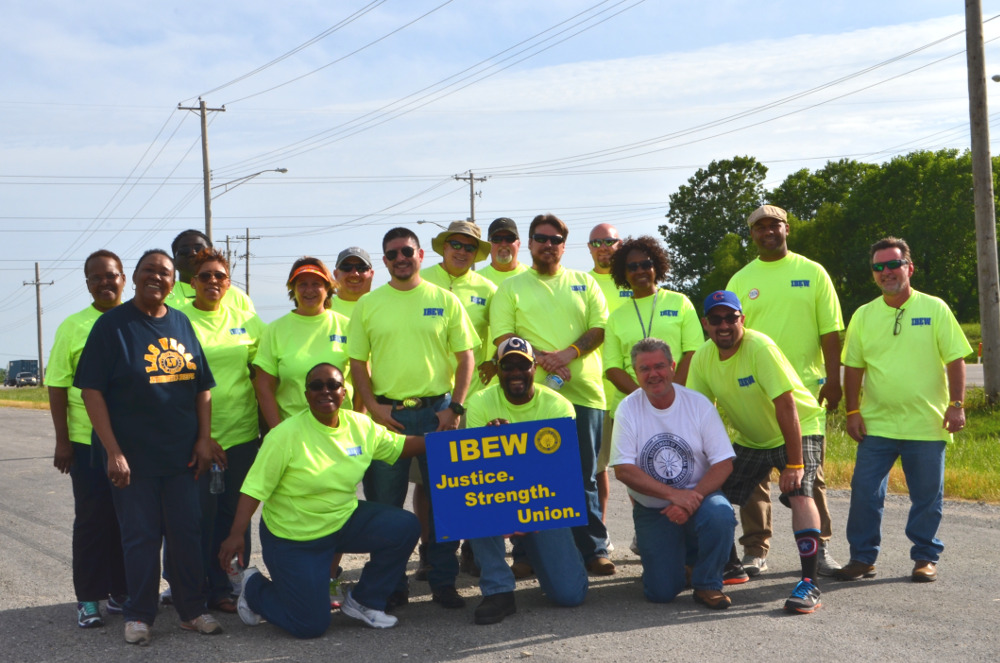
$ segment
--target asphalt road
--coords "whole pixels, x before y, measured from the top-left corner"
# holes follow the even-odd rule
[[[146,660],[216,662],[313,661],[492,661],[529,658],[534,661],[724,661],[801,660],[834,661],[994,661],[1000,658],[1000,584],[998,542],[1000,507],[967,503],[946,502],[941,537],[947,545],[937,582],[924,585],[910,582],[909,546],[903,531],[908,502],[905,496],[890,498],[886,510],[884,547],[876,579],[854,583],[822,582],[824,607],[813,615],[786,615],[780,608],[799,575],[788,510],[776,507],[776,543],[769,557],[770,572],[748,583],[728,590],[735,604],[728,611],[714,612],[695,604],[687,591],[672,604],[653,605],[642,599],[639,559],[627,550],[633,531],[626,494],[621,484],[613,482],[609,522],[618,574],[592,580],[585,605],[566,610],[549,606],[533,580],[518,583],[518,613],[497,626],[473,626],[471,613],[480,596],[474,579],[460,575],[458,591],[470,601],[466,609],[450,611],[431,603],[426,583],[411,581],[411,604],[396,613],[401,620],[396,628],[378,632],[336,613],[326,634],[317,640],[297,641],[268,624],[249,629],[234,615],[219,615],[226,633],[213,638],[180,631],[176,612],[162,609],[153,629],[153,644],[143,650],[123,643],[121,617],[111,617],[103,629],[82,630],[76,627],[71,572],[72,499],[69,479],[51,467],[53,440],[48,412],[0,409],[0,640],[0,661]],[[847,562],[847,545],[842,536],[848,504],[848,494],[839,491],[830,498],[837,534],[831,546],[838,561]],[[351,555],[344,561],[348,579],[357,579],[365,558]],[[264,568],[256,547],[254,563]]]

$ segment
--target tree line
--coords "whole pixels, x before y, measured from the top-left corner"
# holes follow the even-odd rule
[[[915,151],[878,165],[846,159],[831,161],[818,170],[800,169],[769,192],[763,185],[768,169],[751,156],[739,156],[714,162],[698,171],[670,197],[666,224],[659,227],[672,262],[667,285],[699,302],[712,291],[723,288],[734,273],[757,256],[745,219],[760,205],[767,203],[784,208],[789,214],[788,248],[822,264],[832,277],[847,320],[858,307],[879,295],[869,268],[869,246],[888,234],[905,239],[910,244],[915,270],[911,281],[916,289],[943,298],[963,323],[979,321],[976,238],[971,157],[967,150]],[[993,161],[996,174],[1000,158]]]

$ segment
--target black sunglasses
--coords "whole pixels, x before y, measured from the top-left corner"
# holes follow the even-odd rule
[[[498,234],[491,237],[491,243],[496,244],[506,243],[507,244],[512,244],[517,241],[517,237],[512,234]]]
[[[332,392],[335,392],[343,387],[343,383],[331,378],[332,379],[323,380],[317,379],[309,382],[306,386],[310,391],[316,392],[320,392],[326,389]]]
[[[649,270],[654,268],[654,262],[650,259],[645,259],[645,260],[634,262],[630,262],[626,264],[626,268],[628,272],[633,272],[641,270]]]
[[[732,313],[724,316],[712,315],[706,316],[708,323],[712,326],[718,326],[724,321],[729,324],[732,325],[736,324],[740,319],[740,315],[736,313]]]
[[[559,245],[566,241],[564,237],[557,235],[551,235],[536,233],[531,236],[531,239],[537,243],[541,244],[550,243],[553,245]]]
[[[360,273],[364,273],[369,271],[370,267],[362,263],[346,263],[337,268],[340,272],[348,273],[355,272]]]
[[[196,278],[202,283],[208,283],[213,280],[220,282],[226,281],[230,278],[225,272],[217,271],[206,271],[196,274]]]
[[[400,252],[405,258],[411,258],[414,256],[416,249],[410,246],[405,246],[400,249],[394,249],[385,251],[385,257],[390,261],[394,261]]]
[[[891,270],[895,270],[909,263],[909,261],[904,259],[899,261],[899,259],[882,262],[872,263],[872,270],[876,272],[882,272],[887,269]]]
[[[477,252],[478,248],[477,244],[468,243],[464,243],[458,240],[448,240],[447,244],[454,250],[460,250],[464,249],[466,252],[473,253]]]

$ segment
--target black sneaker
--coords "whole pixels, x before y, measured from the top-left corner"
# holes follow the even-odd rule
[[[741,563],[737,562],[728,562],[724,568],[723,577],[723,585],[732,585],[745,583],[749,581],[749,576]]]
[[[797,584],[790,597],[786,601],[784,607],[786,611],[807,614],[814,612],[822,606],[820,598],[821,593],[818,587],[812,583],[811,579],[805,578]]]
[[[479,606],[475,609],[474,616],[474,624],[481,625],[495,624],[502,622],[506,616],[512,615],[516,613],[516,606],[513,592],[505,592],[484,597]]]
[[[453,585],[439,587],[433,590],[432,595],[433,602],[439,603],[442,607],[450,609],[457,609],[465,606],[465,601],[457,592]]]

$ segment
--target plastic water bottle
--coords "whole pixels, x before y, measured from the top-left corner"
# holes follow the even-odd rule
[[[227,571],[227,575],[232,588],[232,594],[237,596],[241,594],[242,590],[243,576],[243,571],[236,556],[234,556]]]
[[[550,374],[545,377],[544,384],[550,388],[557,391],[561,389],[564,384],[564,380],[559,376],[555,374]]]
[[[213,462],[210,474],[210,493],[216,495],[221,494],[225,491],[224,470],[218,463]]]

